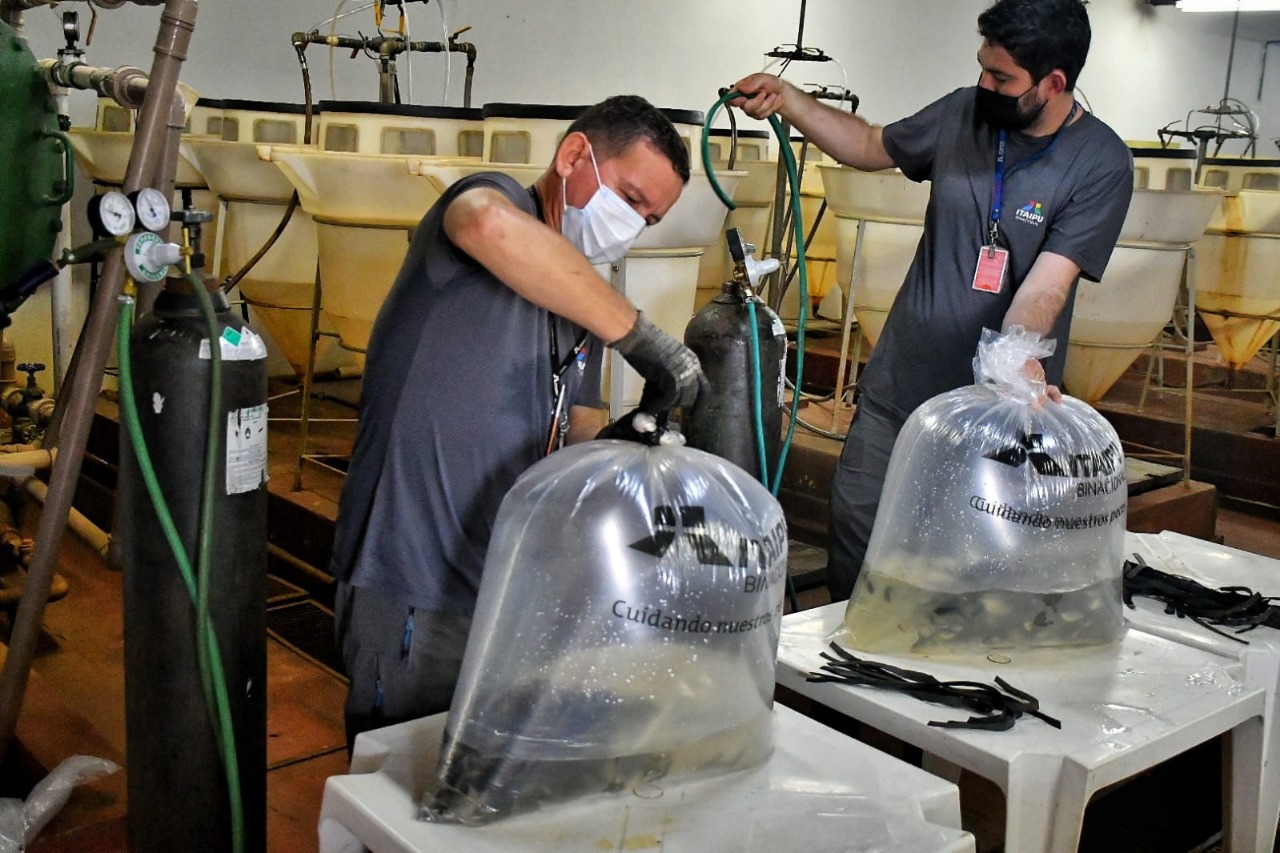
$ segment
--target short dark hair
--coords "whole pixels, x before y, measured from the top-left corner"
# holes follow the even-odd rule
[[[1092,33],[1083,0],[998,0],[978,17],[978,33],[988,41],[1004,48],[1021,67],[1028,71],[1037,83],[1055,69],[1061,69],[1066,77],[1066,89],[1072,91],[1087,58]]]
[[[587,136],[597,151],[606,159],[621,154],[635,142],[643,140],[649,142],[660,153],[669,159],[677,173],[686,184],[691,175],[689,152],[671,121],[659,110],[642,97],[634,95],[617,95],[591,106],[570,125],[567,133],[582,132]]]

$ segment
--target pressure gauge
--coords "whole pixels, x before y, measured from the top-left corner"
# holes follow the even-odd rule
[[[155,188],[142,188],[132,195],[133,201],[139,223],[146,229],[154,232],[159,231],[166,227],[170,221],[171,206],[165,194]]]
[[[124,194],[118,191],[112,190],[95,196],[90,200],[87,211],[90,223],[94,231],[121,238],[133,231],[135,223],[135,213],[134,206]]]

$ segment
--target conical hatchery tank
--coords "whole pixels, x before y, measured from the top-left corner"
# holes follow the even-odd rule
[[[1280,159],[1230,156],[1208,157],[1202,163],[1199,183],[1232,192],[1244,189],[1255,190],[1280,190]]]
[[[331,152],[436,157],[481,157],[484,133],[481,110],[472,108],[344,101],[320,101],[318,148]]]
[[[418,176],[415,165],[421,159],[440,159],[450,162],[477,162],[471,158],[434,158],[414,152],[432,149],[450,151],[475,146],[481,128],[476,111],[449,107],[350,102],[323,102],[318,128],[319,148],[304,148],[293,145],[260,145],[258,157],[273,164],[299,195],[301,207],[315,222],[319,270],[322,284],[322,308],[338,336],[338,344],[361,364],[375,318],[404,260],[413,230],[443,190]]]
[[[338,335],[339,345],[350,352],[361,365],[376,316],[402,265],[413,231],[429,207],[439,198],[441,190],[413,170],[418,159],[387,155],[328,152],[297,147],[261,146],[258,155],[275,166],[299,193],[300,205],[315,221],[319,270],[322,286],[322,307]]]
[[[713,162],[727,161],[729,157],[729,144],[736,134],[735,151],[735,165],[740,166],[746,163],[760,161],[776,161],[772,149],[773,134],[769,131],[752,129],[740,129],[735,132],[729,128],[712,128],[707,134],[710,157]],[[700,158],[700,151],[694,151],[695,159]]]
[[[135,114],[108,98],[99,98],[93,127],[72,127],[66,133],[79,166],[95,185],[95,193],[123,186],[134,139]],[[216,230],[216,201],[198,167],[186,156],[180,153],[175,174],[175,190],[191,190],[193,206],[215,215],[215,221],[206,226],[206,254],[212,256],[213,236]],[[218,109],[217,103],[197,98],[192,90],[180,84],[179,89],[188,105],[188,124],[192,135],[199,133],[207,116]],[[176,191],[173,206],[175,210],[181,208],[181,195]]]
[[[1147,142],[1136,141],[1128,143],[1134,160],[1134,189],[1190,191],[1195,183],[1194,176],[1197,155],[1195,150],[1165,147],[1159,142]]]
[[[915,254],[922,233],[931,184],[912,182],[897,169],[865,172],[842,166],[823,165],[819,167],[830,215],[835,218],[837,267],[836,280],[852,292],[847,294],[860,328],[870,345],[874,346]],[[862,246],[858,250],[860,230]]]
[[[1126,283],[1120,288],[1081,282],[1077,294],[1065,383],[1073,394],[1089,401],[1098,400],[1157,334],[1171,316],[1184,254],[1180,248],[1199,236],[1219,194],[1210,190],[1164,191],[1154,189],[1137,191],[1120,240],[1134,245],[1117,248],[1103,281]],[[911,182],[900,171],[862,172],[846,167],[821,167],[829,206],[838,219],[839,281],[852,281],[853,307],[864,335],[873,347],[917,250],[923,227],[930,185]],[[1153,155],[1145,177],[1150,182],[1179,185],[1189,152],[1179,152],[1175,158]],[[862,230],[860,256],[855,260],[859,226]]]
[[[1069,393],[1091,404],[1100,400],[1143,351],[1149,347],[1172,317],[1188,246],[1201,236],[1223,193],[1217,189],[1199,187],[1188,191],[1135,189],[1119,239],[1100,283],[1081,279],[1076,290],[1063,383]]]
[[[80,166],[95,184],[103,187],[118,188],[123,185],[133,142],[133,133],[73,127],[67,132],[73,151]],[[175,174],[176,189],[207,190],[206,182],[195,165],[185,158],[181,158]]]
[[[258,158],[257,145],[264,142],[301,143],[305,137],[305,107],[296,104],[227,100],[216,124],[221,137],[191,137],[183,142],[183,152],[197,164],[225,209],[221,233],[220,278],[236,274],[267,244],[284,219],[294,189],[275,167]],[[309,358],[317,251],[315,224],[307,212],[296,206],[275,242],[238,282],[239,292],[297,376],[304,375]],[[316,365],[321,371],[351,364],[351,359],[339,351],[332,338],[321,336],[316,343]],[[332,323],[322,312],[318,322],[320,330],[331,330]]]
[[[1210,221],[1202,239],[1197,242],[1197,277],[1196,308],[1230,370],[1240,369],[1280,328],[1280,281],[1275,274],[1280,265],[1280,159],[1212,158],[1204,160],[1202,178],[1228,190]]]
[[[484,143],[484,161],[495,163],[529,164],[545,166],[551,163],[560,141],[570,124],[591,105],[568,105],[490,102],[482,107]],[[677,130],[690,154],[691,164],[699,164],[704,115],[698,111],[678,109],[661,109]]]

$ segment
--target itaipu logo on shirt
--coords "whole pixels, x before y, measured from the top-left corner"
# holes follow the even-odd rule
[[[1019,220],[1038,227],[1044,222],[1045,217],[1042,203],[1037,201],[1032,201],[1020,208],[1015,213],[1015,218]]]

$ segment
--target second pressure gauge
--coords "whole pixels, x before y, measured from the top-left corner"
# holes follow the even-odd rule
[[[138,222],[146,229],[152,231],[160,231],[170,223],[171,206],[165,194],[155,188],[143,188],[132,195],[133,205],[136,210]]]
[[[118,191],[112,190],[94,196],[89,202],[88,213],[91,226],[96,231],[116,237],[122,237],[132,232],[135,224],[135,213],[134,206],[124,194]]]

